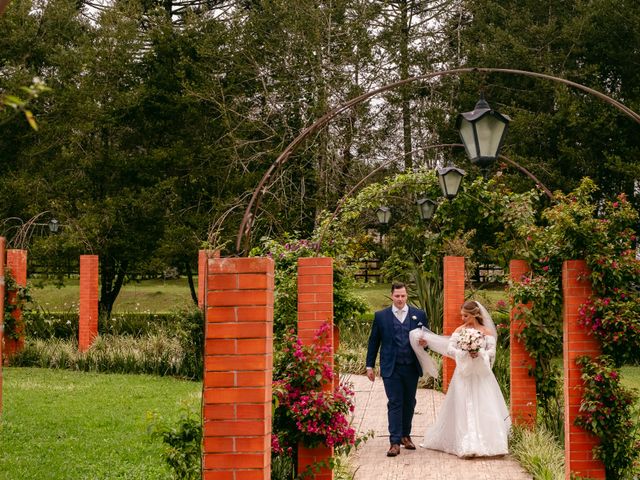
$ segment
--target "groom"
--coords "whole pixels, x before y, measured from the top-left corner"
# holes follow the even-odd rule
[[[388,402],[387,406],[390,441],[390,447],[386,456],[395,457],[400,453],[400,445],[412,451],[416,448],[410,437],[416,398],[417,384],[422,371],[415,354],[409,342],[409,332],[420,326],[428,327],[428,321],[425,312],[407,305],[407,289],[403,283],[397,282],[391,285],[392,306],[375,313],[368,345],[366,362],[368,379],[373,382],[375,378],[375,361],[380,349],[380,369]]]

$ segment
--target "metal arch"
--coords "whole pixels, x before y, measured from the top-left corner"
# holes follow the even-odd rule
[[[248,248],[249,235],[255,218],[252,211],[263,191],[268,180],[280,166],[284,164],[290,156],[308,136],[320,129],[341,113],[366,100],[381,93],[416,81],[427,80],[431,78],[469,73],[502,73],[527,76],[558,82],[583,91],[610,104],[635,121],[640,124],[640,115],[616,100],[594,89],[572,81],[550,75],[527,71],[514,69],[475,67],[471,67],[432,72],[428,74],[409,78],[388,84],[354,98],[326,113],[312,124],[304,129],[300,133],[285,149],[268,169],[256,187],[248,204],[238,231],[236,242],[236,251],[240,253],[243,236],[246,240],[246,248]]]
[[[391,159],[382,163],[369,173],[353,186],[351,190],[344,195],[339,201],[330,219],[324,226],[319,235],[315,248],[316,254],[319,252],[325,235],[328,228],[338,215],[347,199],[368,179],[375,174],[395,161],[395,159]],[[541,189],[551,201],[554,197],[552,193],[534,174],[505,155],[500,154],[498,158],[505,161],[535,182],[537,186]],[[416,150],[424,150],[438,148],[464,148],[463,144],[458,143],[454,144],[438,144],[426,146]]]

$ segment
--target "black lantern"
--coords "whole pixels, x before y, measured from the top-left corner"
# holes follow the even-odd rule
[[[437,172],[439,183],[444,197],[449,200],[453,199],[457,195],[462,179],[466,172],[456,167],[446,167],[444,168],[439,168]]]
[[[49,221],[48,226],[51,233],[57,233],[59,228],[59,223],[57,219],[54,218]]]
[[[382,225],[388,225],[389,222],[391,217],[391,211],[389,208],[385,206],[380,206],[376,213],[378,220],[378,222]]]
[[[433,218],[435,211],[437,207],[437,203],[430,199],[426,198],[422,198],[416,201],[418,208],[421,220],[430,220]]]
[[[505,136],[510,118],[496,111],[492,110],[482,94],[473,111],[459,114],[456,121],[456,127],[459,131],[464,147],[471,162],[481,167],[486,167],[493,163],[497,158]]]

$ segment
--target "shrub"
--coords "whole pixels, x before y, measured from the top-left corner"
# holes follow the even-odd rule
[[[540,427],[532,431],[521,427],[513,426],[510,448],[512,454],[518,461],[523,468],[533,476],[534,480],[563,480],[565,477],[564,466],[564,451],[552,434]]]
[[[28,339],[24,349],[11,360],[14,365],[73,369],[120,373],[145,373],[163,375],[172,375],[201,380],[203,372],[204,318],[200,310],[194,308],[165,315],[141,314],[126,314],[112,317],[111,326],[99,328],[100,334],[87,352],[82,354],[77,351],[78,323],[76,314],[63,313],[46,316],[43,311],[29,313],[27,324]]]
[[[131,373],[178,376],[189,378],[199,378],[202,374],[195,375],[186,359],[187,353],[177,338],[158,333],[141,338],[107,335],[97,337],[90,349],[85,352],[79,352],[77,341],[53,339],[47,340],[27,340],[24,349],[12,358],[12,366],[27,366],[113,373]]]
[[[284,456],[292,458],[292,465],[295,472],[298,443],[311,447],[322,444],[334,447],[341,453],[348,453],[350,448],[359,444],[365,438],[358,438],[348,419],[354,408],[353,399],[354,393],[347,384],[341,383],[337,390],[333,390],[334,371],[325,360],[328,350],[324,345],[327,335],[331,334],[328,324],[324,324],[316,334],[313,345],[303,345],[291,330],[283,337],[283,346],[274,364],[272,456]],[[330,467],[336,462],[332,458]]]
[[[202,472],[202,460],[201,447],[203,431],[199,406],[190,406],[184,405],[177,424],[169,424],[156,412],[149,412],[148,417],[149,430],[152,436],[161,439],[165,447],[163,452],[165,461],[173,471],[173,478],[177,480],[200,480]]]

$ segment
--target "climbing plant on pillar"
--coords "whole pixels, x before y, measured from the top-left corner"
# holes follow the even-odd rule
[[[281,339],[291,328],[295,328],[297,321],[297,271],[298,259],[302,257],[326,256],[334,259],[333,267],[334,281],[333,287],[334,317],[334,322],[340,327],[346,326],[351,321],[366,311],[367,305],[363,299],[353,293],[353,268],[348,265],[338,237],[333,237],[332,241],[318,252],[317,244],[313,240],[299,239],[287,234],[280,240],[264,238],[262,246],[254,248],[250,256],[265,256],[273,259],[275,263],[274,333],[277,340]]]
[[[5,270],[5,277],[4,322],[4,337],[8,339],[19,340],[24,327],[18,324],[14,317],[13,312],[20,309],[24,314],[26,305],[31,301],[30,286],[24,286],[18,285],[15,279],[9,270]]]
[[[588,303],[581,307],[582,324],[601,340],[604,355],[594,360],[586,359],[581,360],[585,390],[581,410],[583,414],[578,421],[580,426],[600,437],[600,445],[594,453],[604,463],[608,478],[626,478],[638,457],[637,432],[629,427],[633,413],[629,407],[637,397],[619,385],[620,375],[615,368],[626,362],[638,360],[638,337],[636,332],[640,332],[640,296],[633,286],[640,285],[640,263],[635,257],[636,234],[633,229],[638,223],[638,214],[623,195],[605,202],[594,203],[594,197],[597,187],[590,179],[583,179],[578,188],[569,194],[556,194],[556,203],[542,213],[542,223],[531,230],[526,237],[528,248],[524,253],[532,268],[531,272],[510,287],[515,302],[532,302],[532,308],[524,311],[526,325],[521,335],[529,352],[536,361],[534,370],[541,408],[550,407],[559,374],[550,362],[561,350],[561,325],[560,268],[564,260],[585,259],[590,269],[594,294]],[[607,408],[609,413],[601,418],[592,412],[594,408]]]

